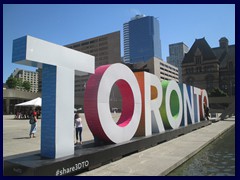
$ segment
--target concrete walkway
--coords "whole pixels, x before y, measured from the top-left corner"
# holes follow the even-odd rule
[[[129,156],[96,169],[78,175],[80,176],[158,176],[162,176],[166,175],[198,152],[203,148],[222,134],[229,129],[235,125],[235,117],[226,120],[217,122],[210,125],[174,139],[156,146],[135,154]]]
[[[132,176],[152,176],[165,175],[188,159],[227,130],[235,125],[235,117],[226,120],[217,122],[210,125],[174,139],[143,151],[131,155],[114,162],[107,164],[96,169],[79,174],[79,176],[119,176],[123,175]],[[38,130],[36,138],[29,138],[29,130],[30,126],[27,120],[14,120],[12,116],[3,116],[3,157],[33,151],[40,150],[40,138],[41,120],[38,121]],[[83,142],[94,139],[85,121],[85,117],[82,113],[83,123]],[[113,114],[113,119],[118,119],[120,114]]]
[[[29,119],[25,119],[17,120],[19,119],[14,119],[14,115],[4,115],[3,118],[3,157],[29,152],[40,150],[40,145],[41,123],[41,119],[38,120],[36,138],[29,138],[29,134],[30,128]],[[85,118],[84,114],[80,114],[81,117],[83,121],[83,130],[82,134],[83,142],[86,141],[93,140],[93,136],[89,129],[87,124]],[[117,113],[113,113],[112,116],[114,120],[117,120],[120,116],[121,115]],[[73,126],[73,131],[75,130]],[[73,138],[73,142],[74,144],[74,140]],[[69,119],[70,121],[73,120]]]

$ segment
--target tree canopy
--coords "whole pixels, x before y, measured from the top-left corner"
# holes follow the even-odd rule
[[[14,77],[10,76],[7,80],[6,83],[9,89],[10,88],[16,88],[18,84],[18,79]]]
[[[25,90],[30,91],[31,87],[31,85],[29,81],[24,81],[22,84],[22,86]]]
[[[218,88],[214,88],[209,94],[209,97],[226,97],[227,95],[227,94]]]
[[[11,76],[7,79],[6,84],[8,87],[8,88],[13,89],[18,88],[23,89],[27,91],[30,91],[31,87],[31,85],[29,81],[26,81],[22,82],[22,79],[17,78],[12,76]]]

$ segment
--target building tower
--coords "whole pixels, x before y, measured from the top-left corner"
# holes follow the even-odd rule
[[[66,45],[66,47],[85,53],[95,56],[95,68],[96,68],[103,65],[110,64],[119,63],[121,62],[120,41],[120,31],[115,31],[117,32],[114,32],[84,40],[76,42]],[[90,75],[85,75],[79,76],[75,75],[75,107],[83,107],[83,102],[86,84],[88,80]],[[111,101],[117,102],[121,97],[118,92],[118,90],[117,85],[113,87],[112,96],[109,98],[114,100]],[[116,104],[115,107],[117,106]]]
[[[169,57],[167,57],[167,62],[172,65],[177,67],[178,68],[179,78],[179,82],[182,82],[182,68],[181,66],[185,53],[187,53],[189,50],[188,46],[183,43],[184,42],[180,42],[178,43],[170,44],[169,47]]]
[[[124,62],[126,63],[130,63],[132,64],[140,62],[145,62],[154,57],[156,57],[162,60],[161,44],[159,28],[159,22],[156,17],[151,16],[139,15],[134,16],[136,17],[131,18],[131,20],[123,25],[124,39]]]

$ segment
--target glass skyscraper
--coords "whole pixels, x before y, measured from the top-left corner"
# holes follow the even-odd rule
[[[145,62],[149,60],[151,58],[156,57],[162,59],[161,45],[160,36],[159,26],[159,22],[156,18],[152,16],[136,15],[136,16],[132,18],[129,22],[125,23],[123,27],[124,37],[124,62],[127,63],[132,63]]]

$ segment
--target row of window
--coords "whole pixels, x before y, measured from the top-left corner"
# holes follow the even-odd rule
[[[85,88],[86,86],[86,84],[79,84],[75,85],[75,88]]]
[[[85,91],[85,88],[79,88],[74,91],[76,92],[80,92]]]
[[[88,48],[90,47],[86,45],[88,45],[93,46],[90,44],[93,44],[99,42],[99,46],[106,45],[107,43],[107,41],[108,37],[101,37],[103,38],[95,39],[93,40],[80,43],[69,46],[69,48],[77,49],[75,48],[82,46],[87,46]],[[101,42],[104,41],[106,42]]]
[[[101,62],[98,63],[99,66],[109,64],[108,61],[103,61]]]
[[[25,75],[20,74],[17,76],[14,77],[23,78],[35,78],[33,79],[38,78],[38,75],[34,75],[24,74]]]
[[[161,72],[161,75],[163,75],[173,79],[177,79],[178,77],[179,76],[174,76],[170,74],[164,73]]]
[[[235,83],[234,83],[230,86],[231,85],[225,83],[220,85],[220,89],[227,93],[232,93],[230,94],[235,95]],[[212,89],[214,86],[214,85],[213,81],[205,81],[206,83],[206,88],[208,91]],[[194,86],[195,85],[195,81],[191,78],[190,78],[187,80],[187,84]]]
[[[167,81],[172,80],[176,80],[174,81],[178,82],[178,79],[176,78],[170,79],[172,78],[161,77],[162,80],[169,80]]]
[[[108,56],[102,56],[97,58],[96,57],[96,61],[108,60]]]
[[[29,77],[27,76],[33,77],[34,77],[34,78],[38,76],[37,74],[24,74],[23,77]]]
[[[160,67],[167,67],[165,68],[170,69],[176,72],[178,72],[178,70],[177,69],[170,66],[166,64],[160,62]]]
[[[38,81],[38,78],[26,77],[24,77],[20,79],[26,80],[37,81]]]
[[[178,76],[178,71],[176,72],[177,71],[172,71],[171,69],[171,71],[168,69],[161,67],[160,68],[161,70],[166,72],[171,73],[177,76]]]
[[[107,49],[109,47],[105,46],[109,44],[106,42],[103,43],[99,44],[99,47],[97,44],[95,45],[86,46],[82,47],[79,49],[77,50],[82,51],[84,51],[89,49],[96,50],[96,51],[99,50],[99,51],[103,49]],[[105,47],[102,47],[103,46]],[[96,49],[93,49],[94,48]]]
[[[197,67],[193,68],[195,67],[186,68],[186,72],[187,74],[194,73],[209,72],[213,72],[215,70],[214,66],[205,66],[203,67],[199,66]]]

